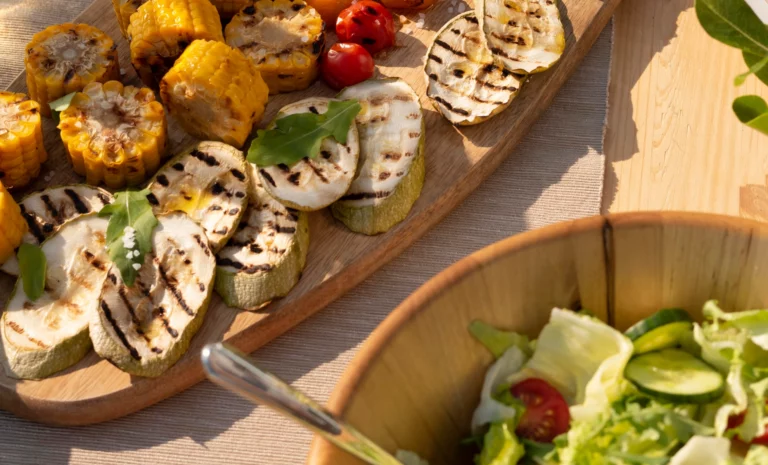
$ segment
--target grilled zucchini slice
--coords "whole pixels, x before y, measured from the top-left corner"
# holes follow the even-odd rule
[[[347,136],[347,142],[344,146],[331,137],[325,138],[321,144],[320,156],[311,160],[306,157],[290,166],[282,164],[260,168],[258,174],[262,185],[273,197],[288,207],[304,211],[313,211],[325,208],[342,197],[349,189],[354,179],[360,152],[360,146],[357,126],[352,123]],[[287,106],[281,109],[276,119],[298,113],[325,113],[331,99],[316,97],[306,99]]]
[[[41,192],[34,193],[24,198],[19,204],[22,216],[28,225],[28,229],[22,240],[23,243],[38,245],[57,232],[64,225],[84,215],[98,212],[106,205],[112,203],[113,199],[112,195],[106,191],[101,189],[84,185],[71,185],[47,189]],[[18,262],[13,255],[0,267],[1,271],[14,276],[19,275]]]
[[[476,5],[476,12],[489,49],[505,68],[515,73],[526,74],[541,72],[547,70],[559,60],[565,48],[565,35],[556,0],[477,0]]]
[[[251,176],[253,184],[250,197],[251,201],[236,233],[226,246],[217,254],[216,290],[228,306],[249,310],[257,310],[270,303],[273,299],[285,296],[298,282],[305,265],[309,244],[309,229],[307,213],[288,208],[272,198],[262,186],[255,172],[255,165],[251,165],[253,171]]]
[[[164,214],[176,211],[185,212],[196,222],[202,226],[213,251],[217,252],[234,234],[248,203],[248,165],[240,151],[224,143],[207,141],[199,143],[185,151],[167,163],[156,175],[149,187],[151,192],[147,199],[154,205],[156,214]]]
[[[46,287],[42,296],[33,302],[28,299],[19,278],[2,317],[2,340],[5,356],[3,363],[9,376],[24,379],[34,379],[43,378],[77,363],[92,347],[88,334],[88,320],[96,311],[102,286],[110,263],[106,250],[106,232],[108,220],[92,214],[83,216],[62,226],[56,234],[42,244],[42,249],[47,259]]]
[[[91,313],[89,329],[95,351],[124,371],[137,376],[156,377],[172,366],[186,351],[192,338],[202,324],[212,292],[215,269],[214,255],[205,240],[205,231],[183,212],[158,217],[159,223],[152,234],[153,252],[147,255],[133,287],[125,286],[117,269],[112,266],[104,283],[97,311]]]
[[[475,13],[470,11],[453,18],[438,32],[427,54],[425,73],[427,77],[427,95],[435,107],[447,120],[456,125],[471,125],[483,122],[507,108],[517,94],[523,82],[508,70],[495,64],[493,56],[486,46]]]
[[[238,13],[226,27],[225,34],[227,44],[242,51],[254,64],[269,88],[270,94],[274,94],[305,89],[314,82],[318,74],[318,61],[324,47],[324,22],[316,10],[302,1],[286,0],[258,0]]]
[[[369,80],[347,88],[340,93],[339,99],[359,99],[362,109],[356,118],[360,141],[360,160],[356,177],[347,193],[331,207],[332,214],[352,231],[369,235],[385,232],[404,219],[421,193],[425,177],[424,146],[425,132],[422,112],[418,96],[406,82],[397,78]]]

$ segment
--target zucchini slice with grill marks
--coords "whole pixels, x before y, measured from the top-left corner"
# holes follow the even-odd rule
[[[507,108],[517,94],[522,83],[512,72],[495,64],[493,56],[486,46],[475,13],[470,11],[453,18],[437,33],[432,45],[427,53],[425,72],[427,79],[427,95],[440,113],[454,125],[471,125],[483,122]]]
[[[19,279],[2,316],[2,341],[5,354],[3,363],[9,376],[25,379],[39,379],[69,367],[84,357],[91,347],[88,331],[89,318],[96,313],[99,295],[110,264],[106,251],[106,232],[108,221],[94,214],[83,216],[64,225],[41,246],[47,260],[45,292],[35,301],[29,300]]]
[[[347,136],[347,143],[343,145],[330,136],[321,141],[320,156],[314,159],[304,158],[290,166],[283,164],[259,168],[258,173],[262,186],[277,200],[289,207],[304,211],[315,211],[326,207],[339,199],[347,192],[354,178],[358,162],[360,150],[357,127],[352,123]],[[309,98],[281,108],[277,118],[299,113],[325,113],[331,100],[326,98]]]
[[[48,189],[29,195],[22,200],[19,204],[23,216],[29,226],[28,231],[23,238],[24,243],[38,245],[57,232],[65,224],[84,215],[100,211],[107,204],[112,203],[113,196],[103,189],[84,185],[71,185]],[[13,256],[3,263],[0,270],[14,276],[18,276],[19,272],[17,258]]]
[[[516,73],[527,74],[545,71],[559,60],[565,48],[565,35],[556,0],[477,0],[476,5],[476,13],[485,36],[487,45],[491,52],[508,70]]]
[[[202,227],[182,212],[157,217],[159,222],[152,235],[153,251],[145,256],[145,260],[133,287],[125,286],[117,269],[112,266],[104,283],[97,311],[92,312],[89,326],[91,339],[97,353],[128,373],[139,376],[156,377],[175,364],[188,348],[192,338],[202,324],[212,292],[215,269],[215,260]]]
[[[217,254],[216,290],[228,306],[249,310],[256,310],[270,303],[273,299],[285,296],[298,282],[305,265],[309,244],[308,213],[288,208],[272,198],[261,185],[258,176],[252,174],[253,187],[250,204],[234,236],[224,248]],[[255,171],[255,165],[251,165]]]
[[[358,99],[363,108],[356,118],[360,140],[360,160],[356,176],[349,190],[331,209],[334,217],[345,224],[351,231],[371,235],[386,232],[405,218],[420,195],[425,176],[424,147],[425,134],[423,116],[418,96],[406,82],[397,78],[369,80],[345,89],[339,94],[340,99]]]
[[[214,252],[218,251],[232,237],[248,203],[248,178],[247,163],[242,153],[234,147],[221,142],[200,142],[171,160],[157,173],[150,186],[151,193],[147,198],[155,207],[155,213],[161,215],[176,211],[187,213],[193,220],[202,226]]]

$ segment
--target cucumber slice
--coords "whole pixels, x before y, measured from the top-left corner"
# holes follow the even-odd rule
[[[633,341],[635,355],[679,346],[681,340],[685,338],[686,334],[692,331],[692,322],[690,316],[684,309],[664,309],[630,327],[624,334]]]
[[[672,402],[699,404],[707,403],[715,400],[722,396],[725,390],[725,382],[721,374],[701,360],[681,350],[675,349],[666,349],[660,351],[652,352],[635,357],[628,363],[624,375],[642,392]]]

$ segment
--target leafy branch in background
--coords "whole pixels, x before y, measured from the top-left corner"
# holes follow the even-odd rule
[[[745,73],[738,75],[734,81],[736,86],[742,85],[748,76],[754,74],[759,80],[768,85],[768,27],[744,0],[696,0],[695,7],[698,19],[705,31],[715,39],[727,45],[740,49],[748,69]],[[768,105],[762,97],[755,95],[746,95],[736,99],[733,104],[733,110],[740,121],[750,127],[768,135]]]

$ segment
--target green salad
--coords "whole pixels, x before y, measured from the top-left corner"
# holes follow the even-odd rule
[[[477,320],[468,329],[497,358],[486,374],[479,404],[472,418],[473,437],[466,441],[477,445],[476,465],[555,464],[582,465],[768,465],[768,419],[766,406],[768,383],[768,310],[726,313],[712,300],[703,305],[704,323],[695,323],[685,310],[665,308],[622,333],[586,313],[553,308],[550,319],[535,341],[516,333],[499,330]],[[424,465],[414,454],[400,452],[402,463]]]

